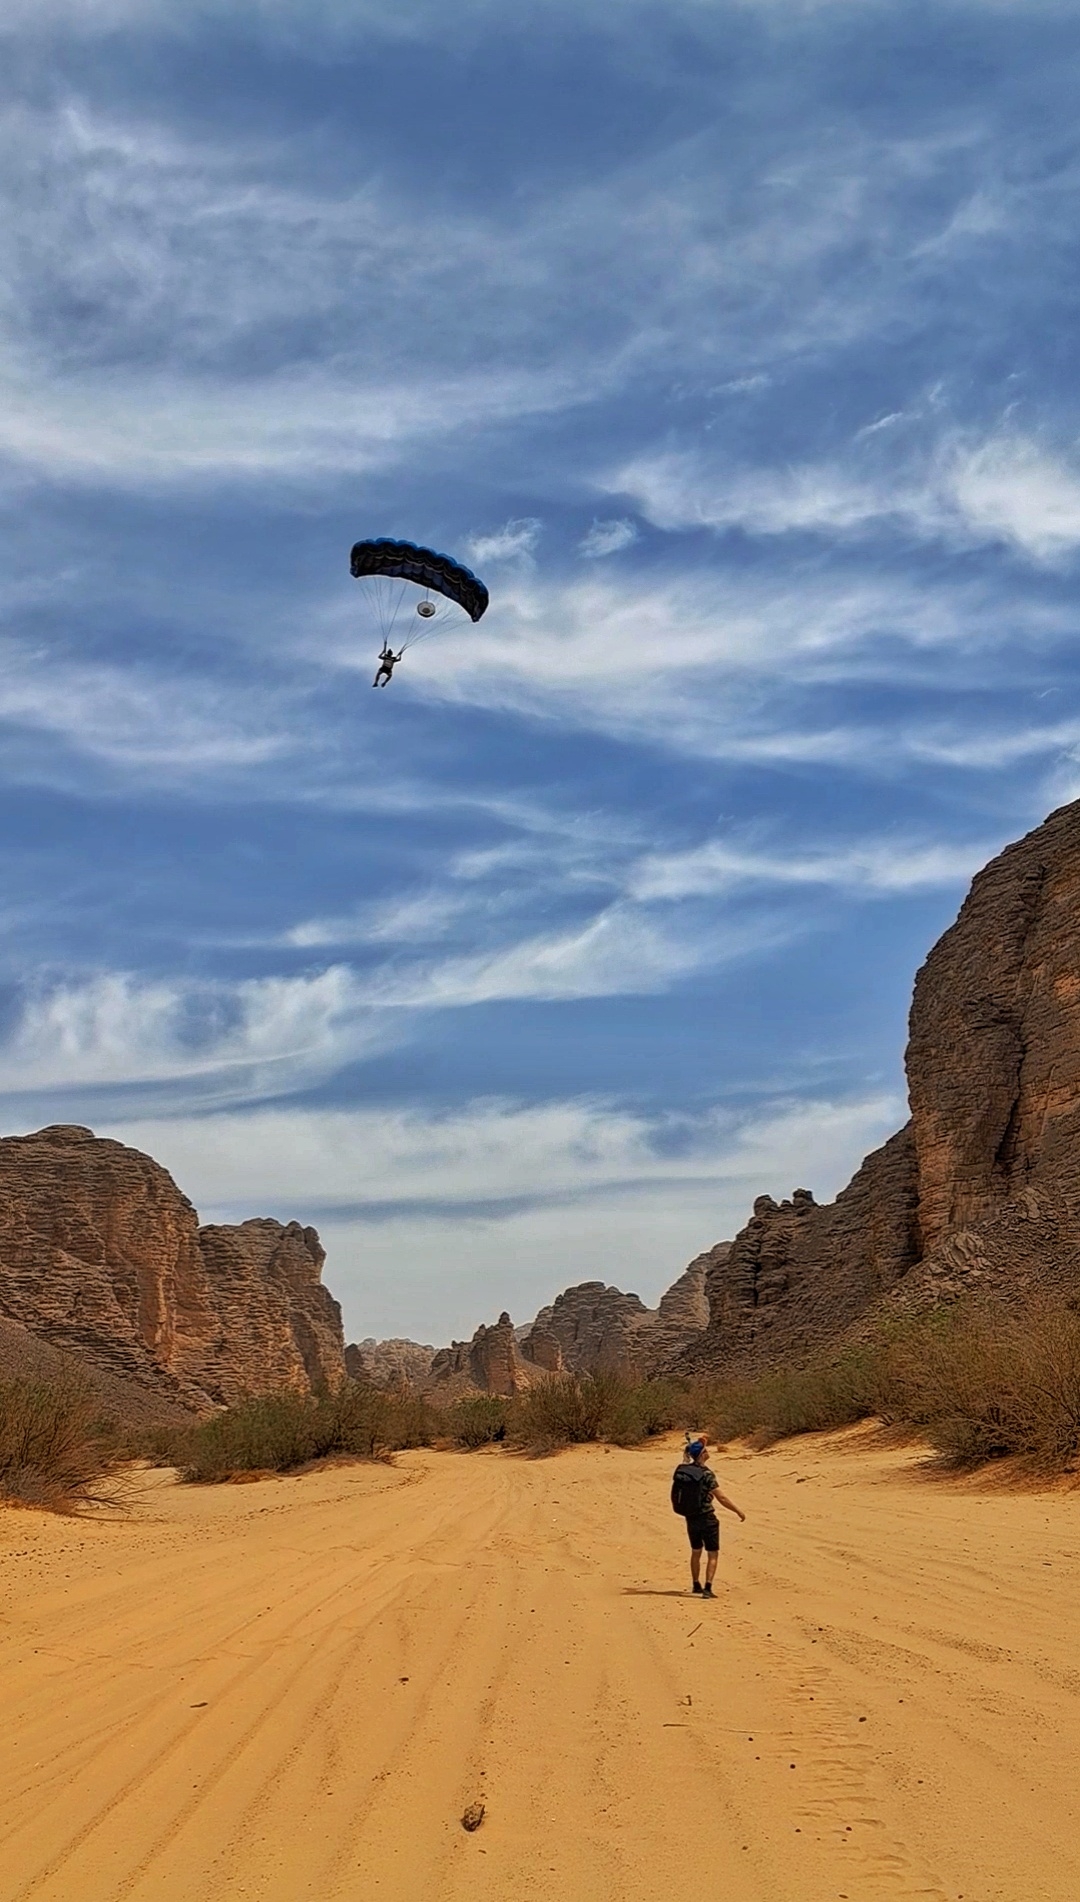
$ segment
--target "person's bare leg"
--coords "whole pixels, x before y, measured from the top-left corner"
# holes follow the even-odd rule
[[[702,1554],[701,1548],[692,1548],[690,1561],[692,1578],[694,1584],[700,1583],[700,1573]]]
[[[706,1584],[711,1585],[717,1571],[719,1552],[708,1552],[706,1566]]]

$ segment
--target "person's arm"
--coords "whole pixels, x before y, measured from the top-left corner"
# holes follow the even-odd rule
[[[745,1522],[746,1514],[716,1486],[712,1489],[711,1497],[713,1501],[737,1515],[741,1522]]]

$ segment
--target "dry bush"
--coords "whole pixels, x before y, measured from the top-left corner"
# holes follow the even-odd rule
[[[0,1383],[0,1498],[62,1511],[104,1501],[109,1495],[106,1481],[125,1460],[114,1421],[103,1418],[100,1398],[76,1380],[14,1379]]]
[[[425,1401],[405,1386],[386,1389],[350,1378],[331,1394],[322,1396],[320,1406],[335,1444],[328,1450],[359,1454],[367,1458],[385,1457],[389,1452],[431,1444],[435,1423],[432,1411]]]
[[[592,1375],[558,1375],[539,1382],[521,1397],[508,1429],[514,1439],[537,1453],[567,1445],[603,1441],[630,1446],[675,1425],[685,1409],[685,1390],[670,1382],[653,1381],[633,1382],[613,1374],[599,1373]]]
[[[385,1390],[361,1381],[345,1380],[337,1389],[306,1396],[288,1390],[254,1397],[198,1423],[180,1438],[181,1472],[187,1481],[216,1482],[249,1473],[287,1471],[331,1455],[344,1454],[370,1459],[387,1457],[394,1450],[430,1443],[433,1421],[425,1402],[405,1391]]]
[[[1001,1305],[965,1303],[896,1327],[872,1344],[807,1368],[770,1370],[755,1379],[723,1383],[698,1396],[698,1412],[720,1440],[751,1436],[760,1445],[803,1432],[834,1429],[872,1415],[889,1424],[915,1428],[953,1465],[972,1466],[1015,1455],[1040,1471],[1065,1471],[1080,1454],[1080,1314],[1059,1302],[1044,1300],[1019,1310]]]
[[[933,1318],[888,1345],[881,1356],[878,1409],[884,1419],[919,1426],[950,1464],[968,1466],[1015,1455],[1042,1471],[1066,1470],[1080,1453],[1080,1315],[1061,1303],[1045,1300],[1030,1305],[1022,1312],[1000,1306],[967,1306]]]
[[[454,1444],[467,1450],[506,1440],[514,1407],[513,1402],[501,1396],[483,1394],[465,1397],[451,1404],[444,1414],[444,1426]]]
[[[806,1368],[773,1370],[753,1380],[734,1382],[713,1391],[704,1414],[716,1436],[722,1440],[753,1436],[759,1445],[804,1432],[835,1429],[872,1415],[876,1411],[875,1356],[866,1350]]]

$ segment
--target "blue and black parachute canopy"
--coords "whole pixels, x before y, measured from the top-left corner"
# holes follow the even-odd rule
[[[481,580],[466,567],[445,555],[410,542],[385,538],[358,541],[352,548],[350,564],[352,575],[357,579],[380,576],[405,580],[444,596],[462,608],[474,623],[479,621],[489,604],[488,590]]]

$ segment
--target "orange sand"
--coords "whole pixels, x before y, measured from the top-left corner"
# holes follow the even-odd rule
[[[744,1528],[726,1516],[719,1603],[686,1597],[685,1534],[665,1499],[674,1445],[631,1451],[578,1450],[538,1463],[504,1455],[406,1454],[394,1469],[347,1467],[239,1487],[192,1489],[150,1472],[128,1519],[65,1521],[28,1511],[0,1511],[0,1891],[3,1902],[639,1902],[717,1895],[726,1902],[1073,1901],[1080,1895],[1079,1493],[1010,1495],[924,1481],[915,1452],[884,1451],[860,1431],[719,1460],[720,1477],[750,1515]],[[476,1798],[488,1806],[481,1830],[466,1835],[457,1819]]]

